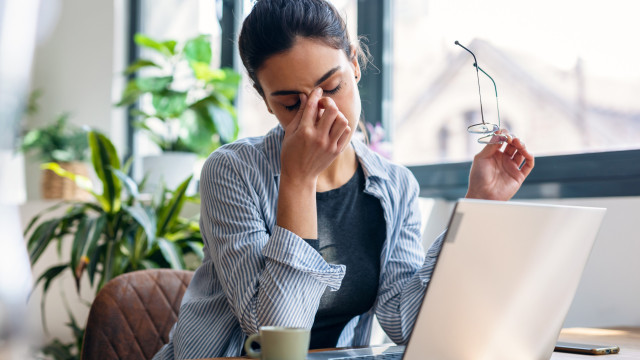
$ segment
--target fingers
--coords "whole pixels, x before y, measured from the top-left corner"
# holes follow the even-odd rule
[[[322,134],[328,135],[329,143],[337,145],[337,149],[341,151],[345,143],[348,142],[351,130],[349,126],[348,120],[339,110],[332,98],[324,97],[319,100],[318,106],[322,111],[318,111],[319,117],[316,125],[319,132]]]
[[[502,147],[504,143],[502,142],[495,143],[491,143],[486,145],[476,156],[478,158],[488,158],[496,154]],[[493,136],[499,137],[501,139],[505,139],[507,143],[511,142],[513,138],[509,133],[507,129],[500,129],[495,132]]]
[[[311,93],[308,98],[306,102],[303,107],[302,100],[303,96],[306,97],[306,94],[300,94],[301,100],[300,109],[303,113],[300,122],[301,125],[310,126],[314,126],[316,119],[318,111],[319,101],[322,95],[322,88],[315,88]]]
[[[324,111],[319,111],[319,118],[317,123],[317,127],[319,131],[324,134],[329,133],[333,125],[334,121],[340,113],[338,108],[335,103],[332,99],[327,97],[322,97],[318,103],[318,107]]]
[[[525,176],[525,177],[529,175],[535,164],[535,160],[533,155],[527,150],[525,144],[519,139],[515,139],[517,140],[518,154],[522,156],[523,160],[519,162],[520,170]]]
[[[534,158],[532,154],[528,152],[524,143],[521,139],[517,138],[513,138],[511,142],[505,147],[504,154],[511,159],[511,160],[517,167],[525,177],[529,175],[534,166]]]
[[[300,105],[296,114],[292,122],[291,122],[287,128],[291,128],[291,130],[295,132],[299,126],[303,117],[306,107],[308,99],[306,94],[302,93],[300,95]]]

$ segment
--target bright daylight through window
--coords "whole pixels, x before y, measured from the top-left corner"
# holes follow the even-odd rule
[[[477,55],[478,65],[495,79],[499,95],[501,125],[525,140],[529,149],[539,156],[630,149],[640,149],[640,68],[637,64],[640,53],[637,43],[637,16],[640,12],[640,2],[616,0],[605,3],[593,1],[565,1],[541,0],[525,6],[520,2],[504,0],[490,0],[479,2],[468,0],[405,0],[394,3],[394,22],[393,159],[408,165],[468,161],[482,146],[466,130],[469,125],[481,122],[476,75],[472,57],[453,43],[457,39]],[[494,87],[488,78],[480,74],[485,121],[497,121]]]

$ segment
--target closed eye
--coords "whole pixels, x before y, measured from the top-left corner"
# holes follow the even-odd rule
[[[298,101],[294,104],[289,106],[285,106],[285,109],[289,111],[293,111],[297,109],[300,105],[300,101],[298,98]]]
[[[341,81],[334,89],[330,90],[324,90],[323,93],[326,94],[332,95],[337,93],[337,92],[341,90],[342,86],[342,82]]]
[[[336,94],[337,93],[341,90],[342,86],[342,81],[341,83],[337,85],[334,89],[328,90],[323,90],[323,94],[332,95]],[[297,110],[300,105],[300,101],[298,98],[298,100],[295,104],[288,106],[284,106],[286,110],[290,111],[294,111]]]

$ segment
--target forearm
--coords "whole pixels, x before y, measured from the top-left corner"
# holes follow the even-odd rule
[[[305,239],[317,239],[317,220],[316,197],[316,179],[292,178],[283,174],[280,179],[279,194],[277,208],[277,225],[288,230]]]
[[[431,278],[438,254],[440,250],[445,233],[442,233],[434,242],[428,251],[420,268],[413,274],[409,271],[404,272],[407,276],[406,281],[394,281],[388,284],[388,290],[381,297],[376,313],[380,324],[392,341],[398,344],[403,344],[407,341],[415,323],[418,312],[423,298],[425,294],[425,290]]]
[[[229,251],[218,258],[218,268],[229,274],[228,278],[235,280],[229,289],[231,303],[234,307],[243,329],[247,334],[255,332],[261,326],[268,325],[302,327],[310,327],[313,322],[320,298],[327,287],[338,290],[345,272],[344,266],[328,264],[317,251],[293,233],[281,227],[276,227],[271,236],[259,253],[245,254],[243,261],[247,260],[255,266],[242,266],[243,271],[238,273],[238,261],[229,261],[233,256]]]

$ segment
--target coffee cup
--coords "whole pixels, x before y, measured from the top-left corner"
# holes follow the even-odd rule
[[[264,326],[259,328],[259,333],[250,335],[245,342],[244,347],[246,352],[249,357],[264,360],[305,360],[308,351],[310,338],[310,333],[309,329],[269,326]],[[260,350],[255,350],[251,347],[254,342],[260,344]]]

